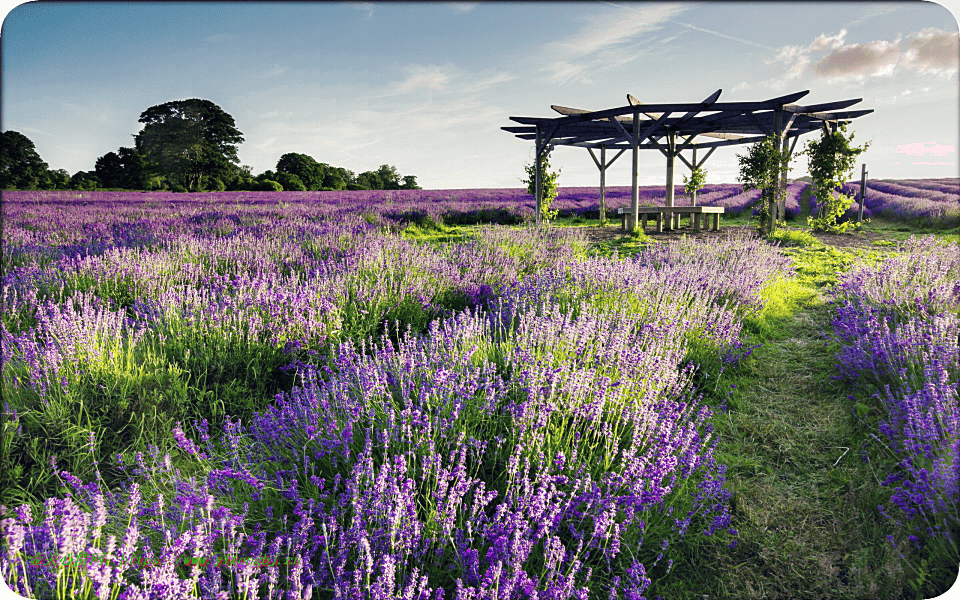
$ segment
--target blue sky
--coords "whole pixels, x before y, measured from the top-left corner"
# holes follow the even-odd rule
[[[524,163],[531,160],[533,146],[500,129],[512,116],[555,116],[551,104],[598,110],[625,105],[628,92],[645,102],[698,102],[722,87],[721,101],[759,100],[810,89],[802,104],[860,97],[875,113],[854,121],[855,141],[873,144],[862,158],[875,178],[958,177],[958,24],[950,8],[923,2],[668,3],[408,4],[217,4],[17,4],[7,1],[3,25],[2,128],[26,134],[52,169],[92,170],[97,157],[133,143],[141,111],[175,99],[208,98],[234,117],[245,138],[238,156],[257,173],[274,168],[282,153],[299,152],[358,173],[391,163],[403,175],[414,174],[424,188],[520,187]],[[561,169],[560,186],[598,185],[598,171],[585,150],[559,147],[552,164]],[[705,163],[709,182],[735,182],[737,147],[721,148]],[[640,158],[640,184],[663,184],[665,159],[656,151],[643,151]],[[608,172],[608,185],[630,185],[630,161],[624,156]],[[791,177],[806,174],[806,162],[795,161]]]

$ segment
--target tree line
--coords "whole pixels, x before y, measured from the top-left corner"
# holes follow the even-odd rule
[[[191,99],[169,102],[149,108],[140,115],[139,122],[145,126],[135,135],[134,147],[122,147],[97,158],[93,171],[77,171],[72,176],[64,169],[53,170],[40,158],[31,139],[16,131],[0,131],[0,189],[45,190],[130,190],[192,192],[215,191],[315,191],[420,189],[414,175],[401,176],[395,167],[385,164],[375,170],[359,173],[318,161],[306,154],[288,153],[281,156],[275,168],[253,176],[251,167],[239,164],[237,148],[244,140],[231,115],[209,100]]]

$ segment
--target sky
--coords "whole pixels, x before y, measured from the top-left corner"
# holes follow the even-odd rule
[[[360,173],[389,163],[427,189],[523,187],[524,164],[532,161],[533,144],[502,130],[511,116],[556,117],[551,104],[594,110],[627,105],[627,93],[646,103],[697,103],[722,88],[721,101],[758,101],[808,89],[800,105],[862,97],[851,109],[872,108],[876,112],[853,121],[854,143],[871,143],[861,158],[872,178],[959,177],[960,100],[957,1],[931,2],[695,2],[462,3],[30,3],[2,0],[2,106],[0,128],[26,134],[51,169],[93,170],[97,157],[134,143],[142,111],[168,101],[195,98],[209,99],[232,116],[245,140],[239,147],[239,160],[256,174],[274,168],[280,156],[291,151]],[[561,186],[599,186],[599,171],[584,148],[558,147],[551,156]],[[708,183],[734,183],[745,146],[720,148],[704,163]],[[640,185],[663,185],[666,158],[656,150],[640,151]],[[631,161],[623,156],[607,172],[607,186],[631,185]],[[790,177],[806,175],[806,161],[801,157],[793,162]],[[676,183],[687,170],[678,160]]]

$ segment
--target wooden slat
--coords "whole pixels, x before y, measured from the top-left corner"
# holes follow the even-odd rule
[[[862,98],[831,102],[804,106],[793,104],[784,105],[783,109],[789,112],[801,113],[830,111],[840,109],[847,108],[862,101]]]

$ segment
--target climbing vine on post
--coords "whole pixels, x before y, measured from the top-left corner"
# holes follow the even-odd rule
[[[740,170],[738,178],[746,190],[756,189],[761,190],[761,199],[758,218],[759,218],[759,233],[768,235],[774,232],[777,224],[774,215],[774,207],[785,192],[779,184],[779,175],[781,171],[788,172],[790,154],[783,150],[778,136],[772,135],[752,145],[746,156],[738,155]]]
[[[808,218],[809,225],[816,231],[825,231],[835,233],[842,233],[851,228],[855,229],[860,227],[860,223],[851,222],[837,223],[837,219],[843,215],[853,204],[855,197],[842,193],[842,187],[852,176],[857,157],[869,147],[869,142],[860,147],[851,145],[855,134],[846,135],[846,125],[842,124],[831,132],[823,130],[820,139],[808,142],[803,153],[809,159],[809,171],[815,187],[818,202],[823,209],[822,216]]]
[[[557,180],[560,173],[559,169],[555,172],[550,172],[549,156],[553,149],[552,145],[546,149],[541,157],[541,189],[540,210],[542,218],[547,221],[551,221],[556,218],[558,210],[551,210],[552,202],[556,199],[558,192]],[[535,164],[525,164],[527,178],[520,181],[527,184],[527,190],[529,194],[536,196],[536,181]]]
[[[689,177],[684,175],[683,179],[684,183],[684,191],[691,199],[691,204],[695,206],[696,204],[696,194],[705,184],[706,176],[707,172],[700,167],[696,167],[691,172]]]

